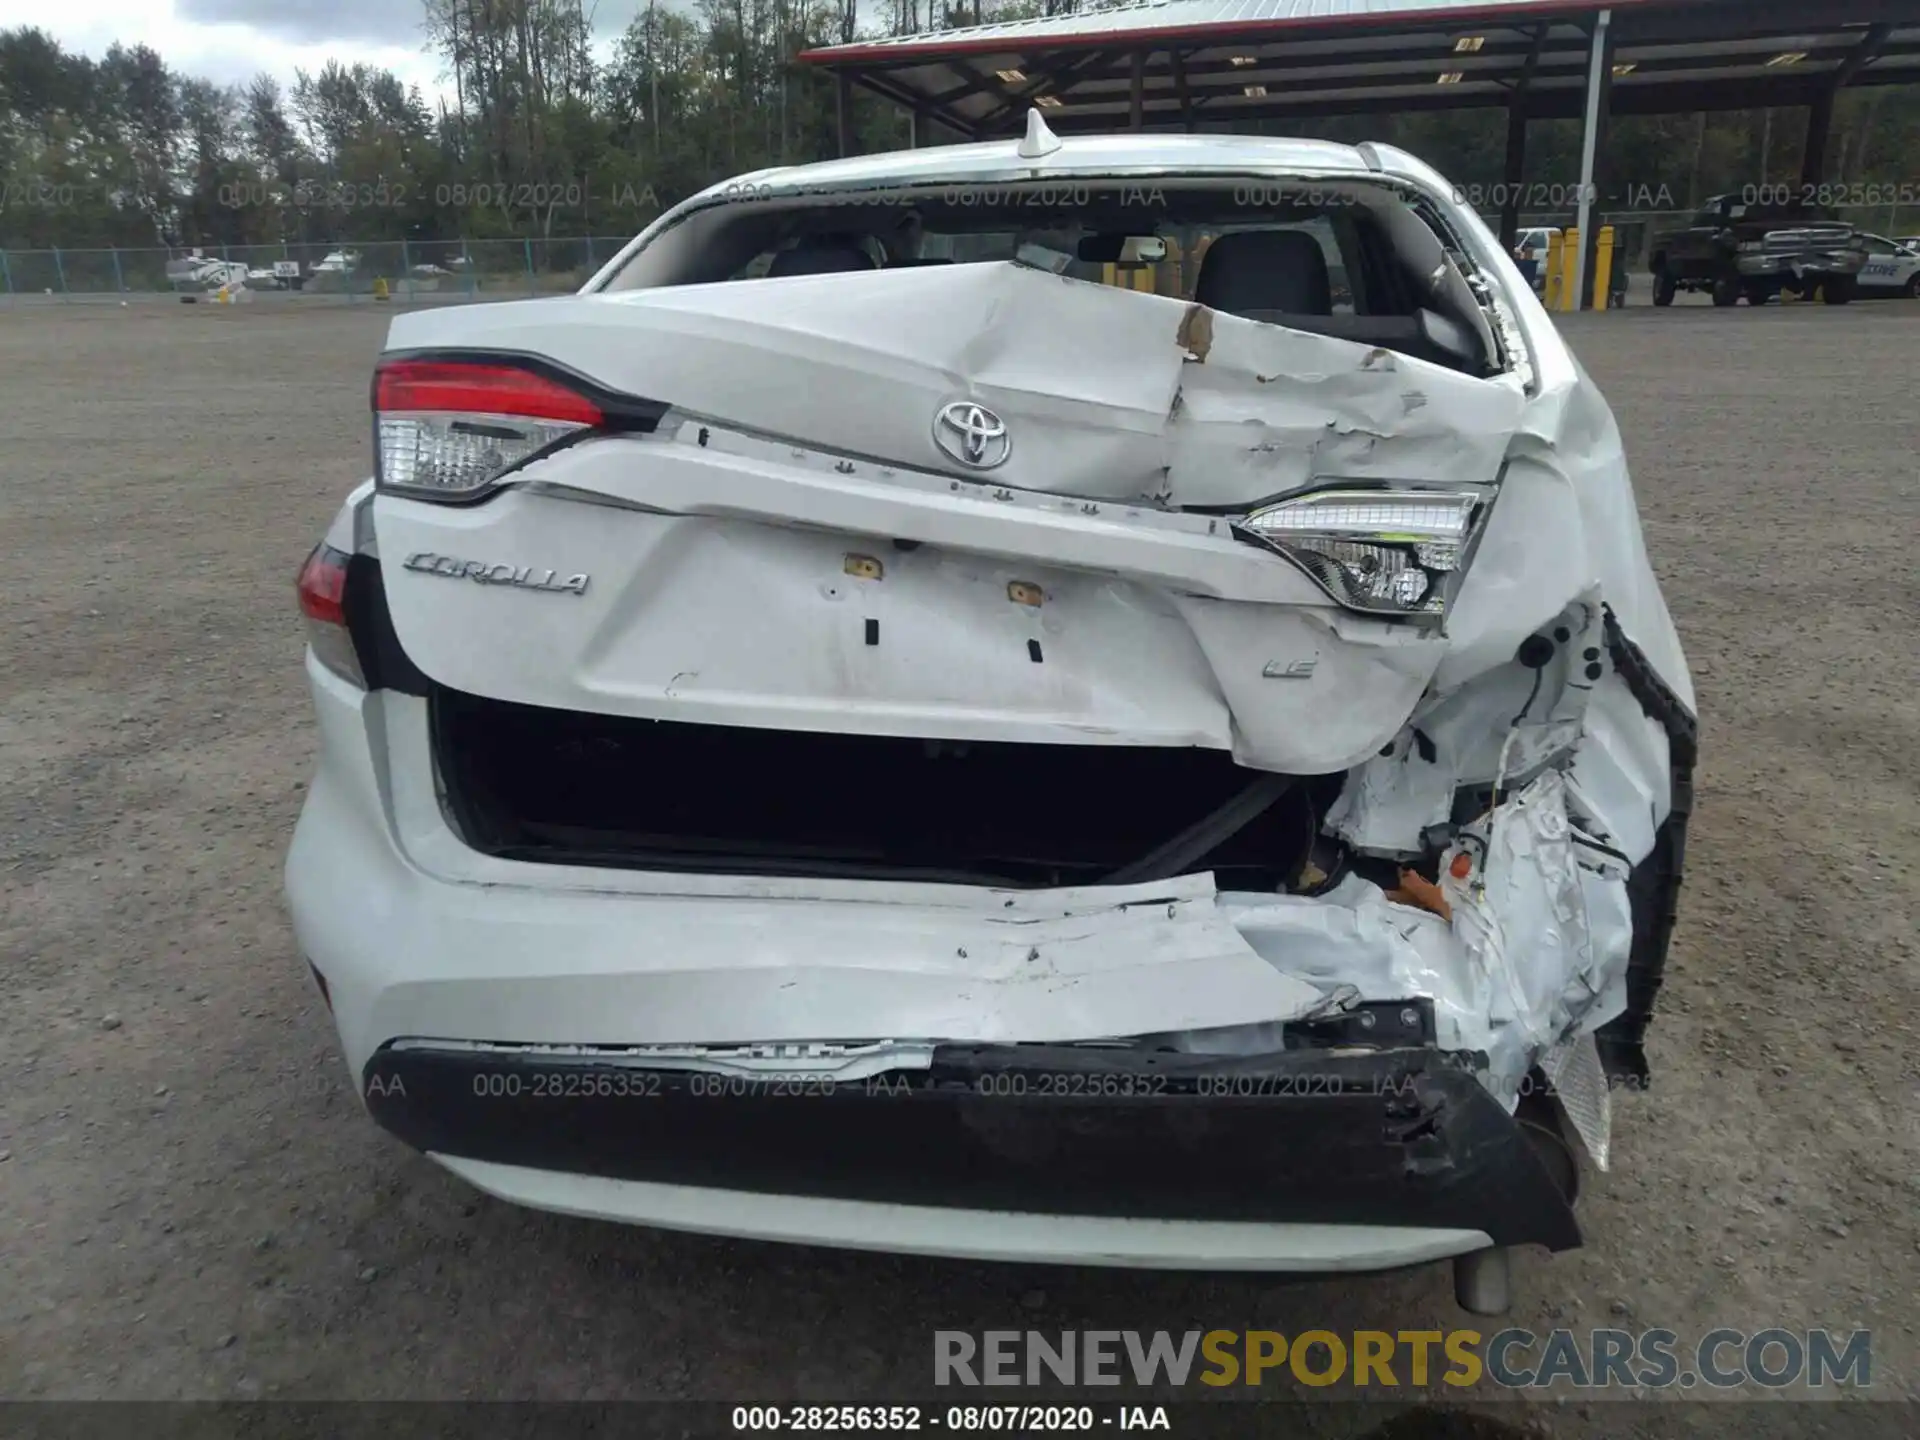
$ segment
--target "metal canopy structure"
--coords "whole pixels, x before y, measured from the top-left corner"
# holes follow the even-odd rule
[[[1589,194],[1609,117],[1763,107],[1806,107],[1809,114],[1803,181],[1821,179],[1837,92],[1850,85],[1920,83],[1920,0],[1148,0],[1104,9],[847,44],[803,52],[800,60],[832,70],[840,83],[843,153],[852,87],[862,87],[911,111],[917,143],[932,123],[971,140],[1016,133],[1035,106],[1058,133],[1136,129],[1230,130],[1333,115],[1499,107],[1509,112],[1506,186],[1517,198],[1523,173],[1526,125],[1532,119],[1581,118],[1586,122],[1582,193]],[[1518,219],[1516,202],[1501,219],[1509,237]]]

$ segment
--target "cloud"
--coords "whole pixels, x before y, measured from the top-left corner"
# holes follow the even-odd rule
[[[220,25],[243,25],[262,33],[300,44],[349,41],[405,46],[418,45],[423,39],[424,6],[417,0],[326,0],[325,4],[302,3],[298,0],[177,0],[174,13],[181,22]],[[585,7],[597,37],[617,37],[645,7],[645,0],[586,0]],[[665,0],[670,9],[676,0]]]
[[[244,26],[259,33],[299,45],[331,42],[354,41],[411,48],[423,42],[423,6],[403,0],[328,0],[324,5],[285,0],[176,0],[174,19],[187,25]]]
[[[216,20],[187,13],[201,7],[247,8],[248,0],[65,0],[53,8],[39,0],[0,0],[0,29],[25,24],[45,29],[70,51],[98,57],[113,43],[148,45],[177,73],[207,79],[223,85],[242,84],[264,71],[289,84],[297,67],[314,73],[331,58],[344,64],[365,63],[394,71],[404,84],[417,85],[430,101],[442,90],[440,59],[425,50],[425,36],[417,29],[419,10],[410,0],[335,0],[323,16],[319,7],[290,0],[272,15],[263,0],[253,0],[259,16]],[[383,34],[347,34],[379,23],[377,14],[388,16]],[[344,31],[334,17],[348,16]],[[291,19],[298,24],[265,23]]]

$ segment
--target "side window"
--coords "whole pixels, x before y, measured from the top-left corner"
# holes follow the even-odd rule
[[[1880,256],[1890,256],[1898,253],[1898,248],[1892,242],[1876,237],[1868,238],[1864,247],[1868,254]]]

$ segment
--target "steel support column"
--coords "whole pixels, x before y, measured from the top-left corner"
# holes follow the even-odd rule
[[[1527,136],[1527,116],[1524,94],[1509,101],[1507,142],[1499,233],[1502,246],[1511,252],[1516,244],[1519,225]]]
[[[1145,51],[1136,51],[1132,57],[1130,92],[1130,129],[1137,131],[1144,129],[1144,95],[1147,55]]]
[[[1829,147],[1836,97],[1835,89],[1823,88],[1810,107],[1803,153],[1801,181],[1803,187],[1817,187],[1824,177],[1826,153]]]
[[[1530,52],[1508,103],[1508,128],[1500,234],[1503,245],[1511,252],[1517,239],[1523,190],[1528,119],[1527,104],[1531,85],[1550,28],[1543,25],[1536,28]]]
[[[1829,147],[1836,100],[1839,92],[1852,82],[1866,66],[1882,55],[1893,33],[1893,26],[1885,21],[1871,25],[1859,44],[1855,46],[1829,81],[1817,94],[1809,109],[1808,125],[1803,153],[1802,187],[1817,187],[1824,181],[1826,157]]]
[[[1596,266],[1598,239],[1592,224],[1603,133],[1607,122],[1613,50],[1612,10],[1599,11],[1592,36],[1587,88],[1577,224],[1580,240],[1573,281],[1580,309],[1591,308],[1593,301],[1590,289]],[[1607,297],[1599,297],[1603,308]]]
[[[843,70],[836,73],[835,120],[839,156],[846,157],[852,153],[852,82],[849,74]]]

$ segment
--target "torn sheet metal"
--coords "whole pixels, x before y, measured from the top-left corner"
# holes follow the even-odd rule
[[[1492,1071],[1506,1079],[1522,1076],[1543,1050],[1577,1027],[1592,1028],[1609,1020],[1608,1003],[1619,994],[1631,947],[1631,922],[1626,890],[1628,867],[1613,855],[1582,845],[1568,813],[1565,777],[1551,769],[1479,821],[1466,827],[1440,860],[1441,888],[1453,910],[1452,929],[1487,983],[1483,996],[1490,1028]]]
[[[489,908],[450,900],[393,930],[390,909],[370,905],[319,958],[349,992],[380,932],[388,943],[452,957],[432,976],[380,990],[369,1013],[336,1003],[342,1030],[368,1049],[394,1035],[510,1036],[514,1041],[595,1045],[739,1045],[883,1038],[987,1043],[1095,1041],[1171,1028],[1198,1029],[1293,1018],[1322,1004],[1321,988],[1262,959],[1219,910],[1212,877],[1204,873],[1143,885],[1034,892],[886,883],[837,887],[860,898],[828,899],[816,880],[807,901],[751,898],[758,878],[734,879],[725,904],[641,892],[677,879],[638,872],[598,872],[606,888],[592,898],[488,885],[500,903]],[[454,843],[422,844],[418,858],[443,870],[485,862]],[[312,944],[312,911],[297,902],[296,929]],[[411,794],[404,801],[416,815],[433,797]],[[795,893],[802,881],[773,883]]]
[[[1518,1101],[1526,1075],[1548,1049],[1570,1033],[1590,1031],[1619,1012],[1631,935],[1623,865],[1597,852],[1582,852],[1567,812],[1565,779],[1550,770],[1467,832],[1442,861],[1442,888],[1453,910],[1451,922],[1429,911],[1391,902],[1377,885],[1351,875],[1328,893],[1309,899],[1232,893],[1221,895],[1222,910],[1256,951],[1280,969],[1329,990],[1351,986],[1361,1000],[1432,999],[1440,1048],[1487,1053],[1486,1084],[1511,1108]],[[1452,857],[1467,853],[1472,865],[1464,881],[1450,874]]]
[[[1436,832],[1450,829],[1457,794],[1466,787],[1496,784],[1517,789],[1546,765],[1570,765],[1583,744],[1585,721],[1596,692],[1624,693],[1605,656],[1603,612],[1597,595],[1588,595],[1534,630],[1517,655],[1451,690],[1436,689],[1423,698],[1392,745],[1357,768],[1327,818],[1326,829],[1369,855],[1412,859],[1433,849]],[[1594,790],[1612,799],[1632,791],[1634,784],[1664,786],[1664,770],[1624,772],[1606,760],[1630,764],[1651,755],[1610,750],[1594,757]]]
[[[1512,378],[1477,379],[1380,347],[1296,331],[1194,306],[1209,322],[1181,381],[1178,410],[1167,430],[1167,500],[1187,507],[1244,504],[1322,481],[1490,483],[1498,478],[1507,449],[1522,417],[1526,397]]]
[[[1610,1169],[1611,1109],[1611,1088],[1592,1032],[1581,1032],[1567,1037],[1547,1051],[1541,1066],[1568,1121],[1596,1168],[1604,1173]]]

